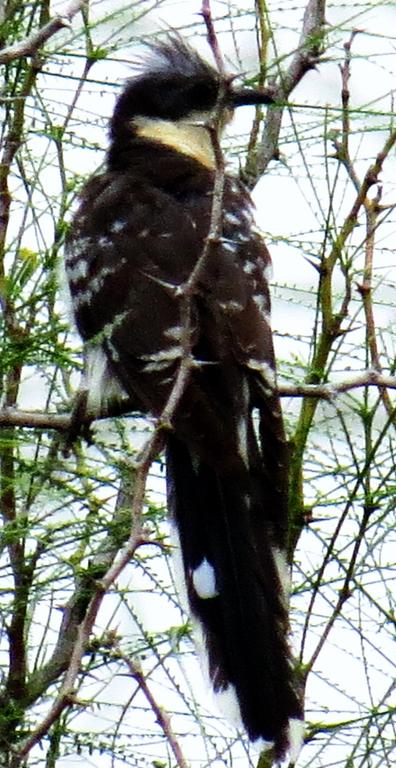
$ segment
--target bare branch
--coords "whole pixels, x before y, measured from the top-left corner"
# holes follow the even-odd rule
[[[252,187],[263,173],[271,160],[279,158],[279,150],[278,143],[285,105],[290,94],[309,70],[313,69],[319,60],[323,50],[323,38],[325,22],[325,0],[308,0],[303,19],[302,28],[298,47],[287,70],[281,70],[271,85],[270,89],[275,105],[268,109],[263,131],[262,140],[256,155],[255,172],[253,177],[251,173],[250,183]]]
[[[0,64],[5,64],[22,57],[35,55],[42,46],[45,43],[59,31],[63,28],[69,27],[72,19],[84,6],[86,0],[72,0],[47,23],[40,29],[34,32],[28,37],[4,49],[0,53]]]
[[[279,82],[280,91],[279,95],[286,99],[302,78],[308,71],[314,68],[323,52],[323,38],[325,22],[325,0],[309,0],[304,13],[302,28],[297,50],[286,73],[282,74],[280,84]]]
[[[331,401],[341,394],[355,389],[367,387],[385,387],[391,389],[396,389],[396,376],[388,375],[373,369],[368,369],[358,373],[354,376],[336,383],[314,384],[294,384],[278,383],[277,393],[282,397],[309,397],[315,399]],[[60,414],[50,414],[43,412],[28,411],[6,408],[0,411],[0,428],[13,426],[32,429],[54,430],[67,433],[72,425],[72,414],[68,413]],[[169,426],[169,422],[178,398],[179,384],[177,390],[172,392],[167,405],[160,418],[161,427]],[[83,423],[88,423],[118,416],[126,416],[130,415],[126,409],[122,414],[117,406],[113,414],[111,411],[95,414],[91,413],[83,419]]]
[[[25,428],[57,430],[62,432],[69,430],[71,423],[71,418],[70,414],[50,414],[45,412],[17,410],[13,408],[5,408],[0,411],[0,427],[6,427],[13,426]]]
[[[336,384],[329,383],[316,385],[312,384],[291,385],[281,384],[278,385],[278,391],[281,396],[300,397],[308,397],[317,399],[332,400],[340,394],[356,389],[366,387],[387,387],[391,389],[396,389],[396,376],[389,375],[387,376],[373,369],[368,369],[352,377]]]
[[[218,70],[221,75],[224,75],[224,61],[218,41],[214,26],[210,3],[210,0],[203,0],[202,5],[201,12],[207,31],[207,37],[208,43],[212,51]]]

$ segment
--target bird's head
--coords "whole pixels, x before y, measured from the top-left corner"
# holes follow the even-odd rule
[[[214,116],[221,112],[223,123],[229,122],[236,107],[269,103],[271,99],[263,90],[235,86],[235,76],[222,76],[177,35],[169,35],[166,41],[149,46],[149,55],[145,60],[141,72],[127,82],[116,104],[110,127],[110,134],[113,141],[125,141],[132,134],[176,148],[200,159],[206,156],[207,164],[213,164],[213,159],[208,162],[208,127],[212,124]]]

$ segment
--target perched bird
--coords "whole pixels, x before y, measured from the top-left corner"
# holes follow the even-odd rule
[[[205,654],[208,677],[218,698],[230,700],[250,739],[272,743],[276,759],[296,758],[302,738],[302,704],[288,643],[288,569],[285,558],[287,515],[287,453],[279,400],[275,386],[275,365],[271,330],[268,282],[271,266],[268,250],[253,224],[253,203],[243,183],[226,172],[221,207],[221,234],[208,250],[192,288],[188,329],[185,324],[185,286],[202,254],[210,227],[217,159],[210,126],[221,99],[222,123],[229,121],[236,107],[268,101],[263,91],[235,86],[235,77],[224,78],[175,34],[164,41],[153,45],[145,67],[125,85],[112,114],[106,170],[87,182],[67,241],[66,266],[76,324],[84,342],[86,358],[86,389],[99,392],[102,401],[118,399],[123,408],[160,417],[171,395],[188,340],[192,366],[174,410],[166,437],[168,508],[181,549],[185,585],[192,621]]]

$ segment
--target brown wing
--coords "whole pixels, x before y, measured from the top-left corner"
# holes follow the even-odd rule
[[[167,438],[168,503],[181,542],[185,577],[192,614],[201,626],[206,641],[208,670],[215,692],[234,691],[242,720],[251,739],[262,737],[275,741],[276,754],[281,757],[287,748],[289,718],[301,719],[301,705],[291,677],[281,550],[285,544],[287,477],[285,440],[275,382],[275,366],[269,317],[270,307],[267,278],[271,258],[253,226],[250,196],[238,182],[227,177],[223,205],[223,237],[211,251],[194,295],[192,317],[192,350],[196,363],[173,420],[173,433]],[[67,265],[77,325],[88,349],[101,350],[107,362],[106,376],[113,375],[141,411],[159,415],[167,402],[182,355],[181,289],[201,254],[208,231],[212,202],[213,174],[190,160],[174,158],[174,164],[135,170],[103,174],[86,187],[68,244]]]

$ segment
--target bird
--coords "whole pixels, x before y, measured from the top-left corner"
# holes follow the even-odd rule
[[[105,168],[86,182],[67,237],[65,263],[75,323],[83,342],[85,359],[85,391],[95,404],[116,403],[122,412],[135,411],[160,420],[174,393],[183,360],[189,356],[190,366],[164,432],[168,513],[174,538],[180,550],[183,589],[206,676],[216,697],[252,743],[272,749],[276,760],[296,760],[303,738],[303,709],[301,687],[289,644],[289,570],[286,558],[287,538],[288,450],[276,382],[276,368],[270,318],[270,254],[255,224],[252,198],[240,178],[225,168],[217,235],[208,245],[214,202],[214,186],[220,171],[212,129],[216,119],[220,134],[238,107],[268,103],[264,90],[236,84],[236,77],[221,72],[174,32],[165,38],[149,44],[139,70],[125,82],[111,116]],[[185,286],[191,289],[187,302]]]

